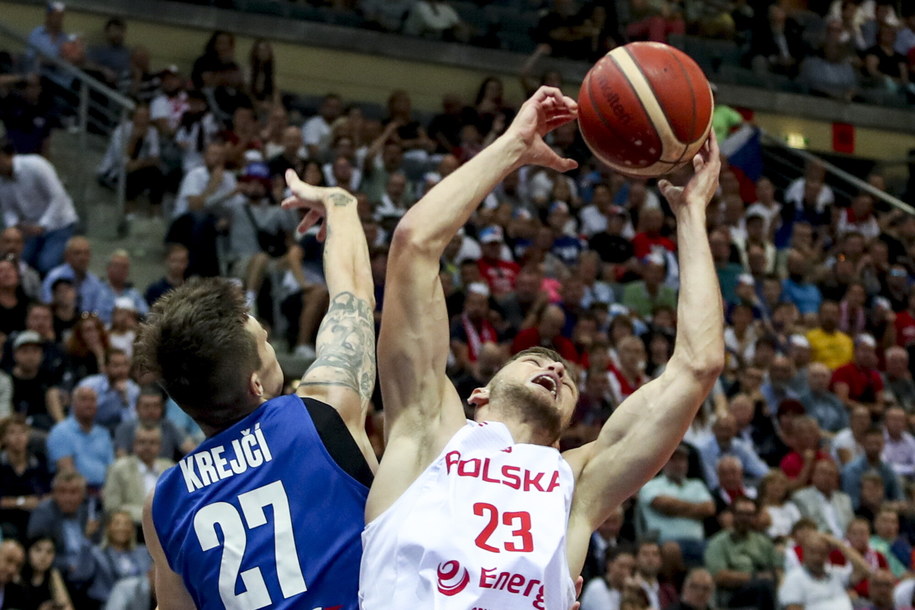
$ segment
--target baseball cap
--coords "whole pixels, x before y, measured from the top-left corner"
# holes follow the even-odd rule
[[[504,241],[502,229],[497,225],[491,225],[483,228],[479,233],[479,241],[484,244],[489,243],[500,243]]]
[[[746,285],[755,286],[755,281],[752,275],[744,273],[739,275],[737,279],[738,284],[742,284]]]
[[[133,300],[129,297],[119,297],[115,299],[114,306],[115,309],[119,309],[136,312],[137,310],[136,306]]]
[[[864,345],[873,348],[877,347],[874,337],[869,334],[865,333],[861,333],[856,336],[854,342],[855,346]]]
[[[467,285],[467,290],[468,294],[477,294],[486,297],[490,297],[490,292],[488,287],[485,283],[479,282],[474,282]]]
[[[17,335],[14,341],[13,346],[14,350],[26,345],[43,345],[44,342],[42,338],[36,331],[30,330],[25,330]]]
[[[262,162],[254,162],[246,165],[240,177],[240,180],[245,181],[260,181],[269,180],[270,176],[269,168],[267,164]]]
[[[64,12],[66,8],[64,2],[54,1],[47,4],[46,9],[48,13],[59,12]]]
[[[160,76],[173,75],[177,76],[181,74],[176,64],[170,64],[160,71]]]
[[[798,334],[794,334],[790,336],[789,341],[792,346],[802,348],[810,348],[810,344],[808,340],[804,335]]]

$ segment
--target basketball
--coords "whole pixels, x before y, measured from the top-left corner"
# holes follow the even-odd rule
[[[702,70],[689,56],[669,45],[653,42],[634,42],[612,50],[591,68],[584,79],[579,94],[579,127],[586,143],[597,158],[615,170],[626,175],[638,177],[660,177],[689,162],[705,142],[711,128],[713,100],[709,84]]]

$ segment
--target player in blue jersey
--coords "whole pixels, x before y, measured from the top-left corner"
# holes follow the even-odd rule
[[[326,236],[324,258],[330,305],[316,339],[317,358],[302,378],[296,395],[280,396],[284,377],[264,329],[249,315],[240,289],[226,279],[194,280],[166,295],[155,305],[136,349],[142,365],[156,375],[167,393],[202,427],[207,440],[161,477],[144,510],[144,533],[156,566],[156,594],[161,610],[292,608],[356,609],[364,506],[377,462],[363,425],[375,378],[373,288],[367,247],[353,196],[341,189],[311,187],[289,171],[286,178],[294,195],[283,205],[309,208],[304,225],[326,218],[319,238]]]

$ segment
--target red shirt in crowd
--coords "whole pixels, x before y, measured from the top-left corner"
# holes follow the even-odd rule
[[[572,341],[565,337],[558,335],[549,342],[542,342],[539,331],[536,327],[532,327],[519,331],[512,342],[511,350],[512,354],[515,354],[529,348],[539,346],[553,349],[568,361],[578,363],[579,357]]]
[[[907,310],[896,313],[895,325],[897,346],[905,347],[915,342],[915,317]]]
[[[789,478],[794,479],[798,478],[803,468],[804,460],[800,453],[793,450],[785,456],[784,456],[780,463],[780,468]],[[832,460],[828,453],[818,449],[814,457],[814,461],[825,460]],[[810,483],[809,478],[806,483]]]
[[[488,285],[493,296],[501,296],[511,292],[514,290],[516,278],[520,271],[519,264],[509,261],[501,260],[493,261],[482,258],[477,261],[478,269]]]
[[[829,389],[834,389],[835,385],[840,382],[849,385],[849,399],[873,404],[884,387],[880,374],[875,369],[865,369],[853,362],[836,369],[833,373]]]
[[[642,232],[635,234],[632,240],[632,244],[635,257],[640,259],[646,257],[652,251],[655,246],[659,246],[671,252],[675,252],[675,245],[670,239],[659,234],[650,234],[646,232]]]

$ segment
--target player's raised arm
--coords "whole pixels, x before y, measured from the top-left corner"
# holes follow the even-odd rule
[[[582,566],[590,534],[609,514],[612,509],[634,493],[667,462],[721,371],[724,357],[723,324],[720,290],[711,255],[706,230],[706,207],[716,191],[720,166],[718,147],[713,135],[693,161],[695,173],[685,187],[675,187],[663,179],[658,185],[671,205],[676,216],[681,284],[678,306],[678,322],[674,353],[661,376],[638,390],[622,403],[604,426],[597,440],[565,454],[576,475],[577,481],[570,519],[568,543],[570,569],[575,574]]]
[[[323,216],[325,221],[318,238],[324,238],[324,272],[330,299],[328,310],[320,325],[316,339],[316,358],[304,375],[298,389],[298,395],[316,398],[337,409],[374,471],[377,461],[364,429],[368,405],[375,383],[374,290],[365,235],[358,216],[356,198],[341,188],[314,187],[303,182],[290,169],[285,176],[293,196],[282,203],[285,208],[305,207],[310,208],[299,229],[310,227]]]
[[[380,377],[385,404],[386,434],[395,436],[402,427],[412,436],[418,428],[420,433],[435,432],[440,424],[447,422],[446,439],[465,421],[459,400],[445,374],[449,345],[449,328],[445,304],[439,278],[439,260],[447,244],[488,193],[512,170],[526,164],[546,165],[563,172],[576,167],[575,161],[560,158],[541,138],[554,128],[575,118],[578,105],[557,89],[543,87],[524,104],[509,129],[492,144],[437,185],[402,218],[395,231],[388,259],[385,301],[379,345]]]

